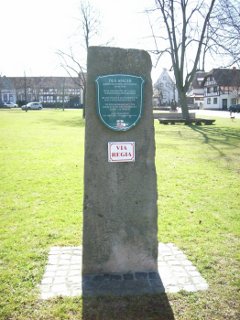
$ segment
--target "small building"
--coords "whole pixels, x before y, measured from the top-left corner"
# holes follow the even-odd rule
[[[0,77],[0,104],[9,103],[16,103],[16,94],[14,86],[14,83],[10,80],[12,79],[5,77],[7,76],[2,76],[4,77]]]
[[[178,96],[176,88],[176,84],[170,76],[166,68],[164,68],[160,76],[156,82],[153,87],[153,105],[156,106],[164,106],[168,105],[169,106],[173,104],[176,105],[178,100]]]
[[[192,82],[190,87],[187,93],[188,106],[193,108],[202,109],[204,105],[204,92],[203,83],[206,72],[202,71],[197,71]]]
[[[240,103],[240,69],[232,68],[234,69],[214,69],[209,72],[205,75],[203,83],[204,89],[204,109],[226,110],[231,105]]]

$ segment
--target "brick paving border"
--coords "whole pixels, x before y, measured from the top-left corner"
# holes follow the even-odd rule
[[[189,292],[194,292],[208,289],[208,285],[196,268],[187,258],[185,254],[172,243],[164,244],[159,242],[158,251],[158,272],[137,272],[106,274],[84,275],[82,278],[82,247],[52,247],[49,253],[48,262],[40,286],[40,295],[41,299],[47,299],[59,296],[66,296],[71,297],[84,295],[87,296],[110,295],[132,295],[162,293],[162,292],[171,293],[178,292],[182,290]]]

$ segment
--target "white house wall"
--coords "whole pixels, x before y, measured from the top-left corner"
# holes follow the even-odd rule
[[[15,90],[1,90],[1,95],[0,100],[4,103],[16,103],[16,95]]]
[[[226,100],[227,106],[228,108],[232,103],[232,99],[234,99],[234,95],[222,94],[219,96],[211,96],[204,97],[204,109],[221,110],[223,109],[223,100]],[[217,99],[217,103],[214,103],[214,99]]]
[[[173,101],[178,101],[178,96],[175,83],[174,82],[171,78],[166,69],[164,68],[160,76],[154,86],[156,95],[157,95],[157,91],[160,90],[162,95],[161,100],[162,103],[169,103],[169,104]],[[156,101],[158,100],[155,96]]]

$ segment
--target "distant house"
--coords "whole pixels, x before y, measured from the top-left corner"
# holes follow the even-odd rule
[[[166,105],[170,106],[172,103],[176,104],[178,100],[178,97],[175,83],[170,76],[166,68],[164,68],[160,76],[154,85],[153,90],[153,105],[156,106],[162,106]]]
[[[0,97],[3,103],[8,102],[16,102],[20,105],[24,104],[31,101],[40,101],[45,105],[50,107],[65,104],[65,106],[74,107],[80,107],[83,103],[83,85],[78,77],[73,78],[69,77],[2,77],[0,80]]]
[[[199,108],[199,109],[203,108],[204,104],[204,92],[203,83],[206,72],[202,71],[197,71],[189,89],[187,93],[187,95],[188,105],[193,107],[195,108]]]
[[[205,75],[203,83],[204,89],[204,108],[207,109],[226,110],[231,104],[235,104],[240,103],[240,69],[232,68],[234,69],[214,69],[209,72]]]
[[[6,103],[16,103],[16,95],[14,85],[12,81],[8,78],[5,76],[1,77],[0,78],[0,102],[1,104]]]

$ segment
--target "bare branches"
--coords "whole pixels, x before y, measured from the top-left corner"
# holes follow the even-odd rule
[[[86,50],[87,50],[90,44],[91,39],[98,34],[99,27],[100,25],[100,21],[98,15],[98,14],[94,9],[94,7],[90,5],[90,2],[86,0],[81,3],[80,12],[81,15],[80,22],[83,33],[85,46]]]
[[[197,67],[202,51],[208,24],[216,0],[207,1],[207,0],[192,1],[186,0],[155,0],[156,7],[162,20],[159,22],[165,26],[165,34],[161,35],[162,37],[167,35],[168,39],[166,47],[159,50],[157,45],[156,47],[158,52],[161,53],[169,52],[171,57],[174,73],[183,111],[185,112],[185,116],[188,117],[188,111],[185,97],[197,69]],[[154,39],[157,43],[157,38],[155,35]],[[152,30],[153,35],[156,30]]]
[[[62,61],[60,65],[68,74],[79,87],[84,90],[85,84],[85,78],[86,68],[82,66],[80,62],[76,59],[72,51],[72,49],[70,49],[70,53],[63,52],[62,50],[59,50],[56,52],[59,56]],[[75,77],[73,76],[74,74],[75,76]],[[77,76],[78,80],[76,78]]]
[[[85,106],[86,79],[86,67],[87,51],[93,40],[96,35],[98,34],[100,22],[99,21],[97,12],[93,8],[88,0],[81,2],[80,11],[80,19],[79,32],[78,37],[83,48],[84,48],[83,52],[74,53],[71,47],[67,53],[59,49],[56,53],[60,56],[61,66],[73,80],[82,90],[83,94],[83,105]]]
[[[240,65],[240,5],[238,0],[219,0],[217,5],[214,11],[214,16],[211,20],[209,24],[208,41],[211,45],[209,49],[213,54],[216,54],[227,58],[226,66],[231,66],[234,64]]]

